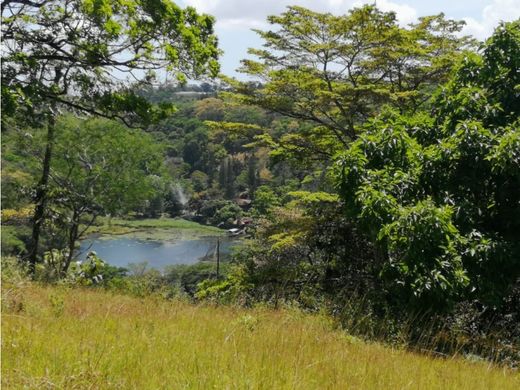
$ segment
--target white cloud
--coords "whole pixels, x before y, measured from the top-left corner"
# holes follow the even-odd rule
[[[487,5],[482,12],[482,19],[479,21],[474,18],[464,18],[466,25],[463,31],[463,33],[475,36],[477,38],[482,40],[490,36],[497,25],[502,21],[512,21],[520,17],[520,0],[493,0],[491,4]]]
[[[345,13],[354,6],[374,3],[374,0],[260,0],[183,0],[188,5],[194,6],[199,11],[213,15],[217,18],[217,27],[222,29],[265,28],[267,25],[266,19],[268,15],[276,15],[284,12],[287,6],[292,5],[299,5],[320,12],[329,12],[339,15]],[[417,11],[412,7],[405,4],[398,4],[388,0],[377,0],[377,6],[384,11],[395,11],[401,24],[407,24],[417,19]]]
[[[416,21],[418,16],[432,13],[423,10],[431,11],[432,8],[445,8],[445,13],[449,16],[450,10],[456,10],[459,15],[458,19],[462,18],[467,23],[463,33],[473,35],[481,40],[487,38],[500,21],[510,21],[520,17],[520,0],[441,0],[436,7],[414,0],[276,0],[184,0],[184,4],[193,6],[200,11],[214,15],[217,19],[217,28],[233,31],[255,28],[265,28],[269,25],[266,21],[267,16],[280,14],[290,5],[299,5],[320,12],[330,12],[337,15],[343,14],[353,7],[375,2],[382,11],[395,11],[402,26]],[[483,9],[481,8],[484,2],[488,3]],[[483,10],[479,16],[478,12],[479,8]]]
[[[399,4],[386,0],[378,0],[376,3],[379,9],[386,12],[393,11],[396,13],[398,20],[403,26],[416,21],[418,17],[416,9],[406,4]],[[356,1],[354,5],[357,6],[364,4],[372,4],[375,2],[371,0],[363,0],[359,1]]]
[[[218,27],[228,29],[257,28],[266,27],[266,16],[274,14],[280,14],[293,1],[281,0],[262,0],[258,1],[238,0],[214,0],[210,1],[202,0],[185,0],[186,4],[193,6],[198,10],[212,15],[216,17]]]

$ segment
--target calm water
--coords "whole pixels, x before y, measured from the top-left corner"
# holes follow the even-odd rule
[[[101,239],[97,238],[87,239],[82,242],[80,248],[81,253],[79,259],[84,260],[88,251],[95,251],[99,257],[108,263],[115,266],[125,267],[130,263],[140,263],[146,261],[149,267],[161,270],[167,265],[182,264],[193,264],[207,256],[214,258],[216,249],[216,237],[208,237],[191,240],[181,240],[174,242],[166,242],[128,238]],[[220,240],[220,251],[221,255],[229,252],[232,242]]]

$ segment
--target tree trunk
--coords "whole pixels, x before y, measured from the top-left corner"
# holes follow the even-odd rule
[[[33,223],[32,234],[28,253],[29,267],[29,271],[33,276],[35,272],[35,267],[37,260],[39,243],[41,230],[44,220],[47,203],[48,186],[52,154],[55,135],[55,118],[52,113],[48,121],[46,146],[42,170],[42,175],[37,187],[36,194],[34,199],[36,204],[33,219]]]
[[[79,225],[79,216],[78,212],[74,209],[73,213],[69,235],[68,252],[67,258],[62,270],[63,277],[66,274],[71,263],[74,255],[75,244],[78,239]]]

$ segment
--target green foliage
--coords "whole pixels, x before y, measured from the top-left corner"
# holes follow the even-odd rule
[[[219,70],[217,40],[213,32],[214,19],[207,15],[199,14],[192,8],[182,9],[169,0],[123,1],[89,1],[77,0],[64,2],[51,0],[42,4],[10,2],[2,12],[2,34],[7,47],[2,59],[2,108],[5,116],[25,113],[28,121],[41,119],[40,113],[50,114],[56,106],[64,106],[70,110],[79,110],[103,116],[119,116],[128,123],[148,123],[164,117],[170,110],[170,105],[164,104],[155,106],[133,92],[132,88],[124,87],[113,78],[114,69],[124,74],[131,74],[138,83],[148,83],[154,79],[156,69],[163,69],[175,75],[180,82],[203,75],[216,76]]]
[[[4,288],[8,286],[19,285],[25,283],[28,279],[28,270],[26,266],[21,262],[19,258],[2,254],[2,264],[1,281]],[[9,309],[9,301],[6,299],[9,295],[9,293],[6,294],[5,289],[2,293],[2,306],[3,310]],[[16,309],[23,310],[24,306],[24,302],[19,301],[15,303]]]
[[[209,98],[198,101],[195,104],[194,112],[197,118],[203,121],[207,120],[212,121],[220,121],[224,119],[225,112],[224,107],[224,103],[222,100],[215,98]]]
[[[475,297],[498,306],[518,276],[518,218],[520,211],[520,183],[518,106],[510,103],[511,96],[494,87],[506,74],[511,75],[511,82],[515,83],[515,61],[508,57],[519,49],[518,21],[500,26],[488,41],[482,57],[472,54],[462,59],[450,82],[434,97],[435,118],[422,122],[423,115],[409,117],[389,112],[367,124],[365,133],[344,152],[338,154],[332,172],[349,215],[355,218],[380,248],[381,273],[390,283],[390,291],[405,302],[416,302],[418,306],[439,309],[462,298]]]
[[[91,213],[121,214],[135,209],[147,199],[151,199],[156,191],[158,176],[162,174],[162,148],[148,135],[138,130],[130,130],[114,121],[95,119],[81,121],[69,116],[60,120],[57,125],[58,131],[55,147],[55,156],[52,163],[53,177],[59,196],[65,204],[70,203],[70,209],[84,207]]]
[[[472,46],[468,37],[460,38],[456,35],[461,29],[464,23],[445,19],[443,14],[421,18],[417,23],[405,28],[398,25],[395,13],[381,11],[373,5],[351,9],[346,15],[321,14],[298,6],[292,6],[279,16],[270,16],[267,21],[276,28],[268,31],[256,31],[264,42],[264,49],[250,49],[249,53],[256,56],[258,60],[242,60],[242,72],[266,81],[264,85],[254,83],[230,81],[236,88],[235,98],[242,102],[259,106],[309,123],[308,128],[298,124],[280,138],[264,137],[265,142],[277,144],[278,153],[302,151],[307,154],[306,159],[325,159],[359,136],[363,122],[380,112],[386,104],[404,112],[413,112],[423,106],[434,88],[445,80],[456,59],[464,49]]]
[[[233,223],[233,221],[242,216],[242,210],[239,206],[232,202],[228,201],[224,201],[220,202],[218,207],[213,214],[210,219],[211,223],[215,225],[218,225],[222,223],[226,226],[231,226]]]
[[[375,295],[379,293],[374,284],[375,279],[365,277],[372,272],[373,264],[373,250],[370,245],[344,217],[339,203],[332,194],[299,192],[293,195],[297,198],[283,207],[272,208],[271,212],[255,220],[254,239],[245,243],[233,257],[234,262],[238,264],[237,275],[228,275],[226,282],[205,284],[207,296],[213,299],[228,299],[238,291],[238,301],[247,303],[262,302],[276,305],[286,302],[291,302],[311,310],[319,310],[326,301],[340,302],[342,297],[362,291],[369,291]]]
[[[318,206],[324,203],[335,203],[339,201],[339,197],[335,194],[323,192],[296,191],[295,191],[287,193],[294,199],[292,203],[311,207],[314,206]]]
[[[2,206],[2,222],[5,222],[5,209],[23,210],[32,200],[28,189],[33,185],[35,180],[33,176],[28,173],[35,161],[27,161],[18,151],[16,145],[16,135],[9,132],[3,131],[2,136],[1,158],[2,158],[1,192]]]
[[[164,278],[166,282],[177,287],[182,293],[187,294],[192,297],[197,296],[200,284],[205,285],[211,281],[216,275],[216,264],[213,262],[207,262],[203,261],[190,265],[178,265],[167,267],[164,273]],[[229,263],[223,263],[221,266],[221,272],[226,275]]]
[[[49,283],[53,283],[59,281],[68,285],[95,286],[103,286],[110,282],[114,279],[123,277],[127,269],[114,267],[106,263],[93,251],[88,253],[85,260],[74,262],[69,266],[67,265],[68,259],[68,253],[54,249],[45,253],[43,257],[44,261],[37,268],[37,279]]]
[[[73,264],[69,272],[69,278],[72,279],[73,283],[88,286],[102,284],[114,277],[114,268],[105,263],[101,258],[99,258],[95,252],[92,251],[87,254],[85,261],[74,263]]]
[[[199,192],[203,191],[207,189],[209,184],[209,179],[208,175],[203,172],[196,170],[190,175],[191,182],[193,186],[193,190],[197,192]]]
[[[62,250],[55,249],[51,249],[43,254],[43,261],[39,264],[37,266],[35,275],[35,279],[38,280],[49,283],[53,283],[58,281],[59,279],[63,277],[67,270],[66,267],[68,267],[67,263],[67,259],[68,255],[66,251]]]
[[[274,191],[271,187],[264,185],[257,188],[254,194],[254,198],[253,205],[254,211],[260,216],[264,216],[268,214],[272,208],[280,206],[280,202],[279,197]]]
[[[21,226],[9,226],[3,225],[1,233],[1,251],[2,255],[22,255],[26,253],[26,245],[29,240],[30,235],[30,231],[27,227]]]
[[[394,217],[394,222],[384,225],[379,234],[378,239],[386,243],[388,259],[382,270],[382,275],[388,282],[391,292],[404,301],[408,300],[419,309],[427,307],[437,310],[447,310],[447,304],[457,299],[469,282],[459,252],[461,239],[458,231],[452,222],[453,210],[450,206],[438,207],[428,200],[409,207],[400,208],[398,212]]]
[[[280,118],[274,115],[269,115],[259,108],[237,104],[219,95],[198,100],[183,100],[183,95],[177,95],[177,89],[170,86],[145,89],[144,95],[153,101],[170,100],[180,107],[177,112],[167,119],[150,128],[156,138],[165,144],[168,157],[167,166],[175,181],[181,184],[189,200],[183,210],[193,213],[199,221],[214,223],[211,218],[222,202],[222,198],[237,203],[247,212],[257,187],[262,184],[277,186],[292,180],[291,189],[297,189],[301,186],[295,176],[302,168],[279,162],[278,166],[271,164],[273,160],[268,151],[257,137],[264,131],[275,131],[271,128]],[[172,216],[181,215],[182,208],[174,194],[166,194],[164,201],[165,211]],[[190,92],[196,86],[188,86]],[[169,98],[165,92],[171,90]]]

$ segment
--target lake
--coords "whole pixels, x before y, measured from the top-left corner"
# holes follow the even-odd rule
[[[138,263],[147,262],[149,268],[163,270],[167,265],[184,264],[193,264],[206,257],[216,260],[216,254],[217,237],[205,237],[201,238],[180,240],[173,242],[169,242],[149,240],[144,240],[128,237],[121,237],[119,238],[90,238],[81,242],[79,259],[83,261],[89,251],[95,251],[99,257],[111,265],[121,267],[125,267],[130,263]],[[220,251],[221,255],[228,254],[232,245],[237,243],[228,239],[220,238]]]

